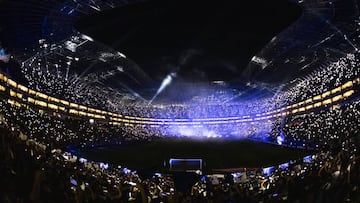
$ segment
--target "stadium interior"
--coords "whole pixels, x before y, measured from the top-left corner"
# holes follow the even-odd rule
[[[193,202],[360,202],[360,49],[360,2],[356,0],[248,0],[244,1],[162,0],[0,0],[0,202],[8,203],[39,202],[139,202],[143,203],[164,202],[174,203]]]

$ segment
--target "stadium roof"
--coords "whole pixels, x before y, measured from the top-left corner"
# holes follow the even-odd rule
[[[156,92],[166,77],[172,73],[176,73],[171,84],[159,96],[159,100],[173,99],[178,97],[178,89],[204,85],[209,84],[216,89],[230,89],[240,95],[262,94],[266,92],[275,92],[278,88],[295,81],[317,68],[321,68],[350,52],[358,51],[359,4],[358,0],[328,0],[272,1],[260,0],[243,3],[231,1],[211,1],[169,0],[129,1],[113,0],[75,1],[71,0],[55,1],[15,1],[5,0],[0,3],[2,23],[0,31],[2,44],[20,64],[38,53],[39,40],[44,39],[51,45],[58,47],[57,51],[47,51],[45,56],[53,58],[54,63],[62,58],[80,58],[79,63],[73,63],[70,73],[82,77],[96,86],[101,79],[101,85],[116,89],[122,94],[128,94],[150,99]],[[189,97],[196,96],[198,91],[190,91]],[[71,50],[68,42],[75,44],[76,50]]]
[[[189,0],[151,0],[142,3],[121,7],[92,15],[81,19],[77,24],[77,28],[82,32],[124,53],[138,64],[153,79],[160,81],[170,72],[176,72],[181,79],[192,82],[225,80],[226,81],[239,79],[242,71],[250,61],[252,57],[264,47],[271,39],[288,26],[300,16],[301,10],[298,6],[285,0],[273,1],[262,0],[258,1],[213,1],[199,0],[195,1]]]

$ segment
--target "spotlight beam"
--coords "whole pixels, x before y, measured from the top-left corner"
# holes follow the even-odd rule
[[[166,87],[170,85],[173,79],[175,78],[177,74],[175,72],[171,72],[173,73],[168,74],[164,79],[161,84],[156,93],[149,102],[148,104],[150,105],[153,101]]]

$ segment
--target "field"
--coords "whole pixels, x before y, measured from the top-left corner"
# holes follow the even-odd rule
[[[175,139],[163,139],[150,142],[120,146],[112,146],[83,149],[76,152],[81,156],[91,160],[105,162],[125,166],[132,169],[143,170],[155,170],[164,171],[168,166],[168,162],[169,158],[201,158],[205,163],[207,170],[218,169],[241,168],[256,168],[276,165],[284,163],[290,160],[295,160],[314,153],[314,151],[310,151],[257,142],[248,140],[221,140],[215,139],[205,140],[183,139],[173,138]]]

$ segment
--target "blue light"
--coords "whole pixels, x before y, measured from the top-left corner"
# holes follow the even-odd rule
[[[194,126],[196,125],[190,125],[188,126],[171,126],[169,129],[169,133],[176,136],[182,137],[201,138],[221,138],[222,136],[219,132],[207,128],[206,126],[200,125]]]
[[[66,14],[70,15],[76,10],[74,9],[72,9]]]
[[[281,145],[284,143],[285,139],[285,135],[281,132],[277,137],[276,139],[278,144]]]
[[[79,162],[83,163],[87,163],[87,159],[81,158],[79,158]]]
[[[106,163],[102,163],[102,162],[99,164],[100,168],[107,169],[108,169],[109,165]]]
[[[270,167],[264,168],[262,170],[264,174],[268,176],[272,174],[274,172],[275,168],[274,166]]]
[[[289,167],[289,163],[286,163],[279,165],[279,168],[283,170],[284,169],[288,168]]]
[[[63,12],[67,7],[68,6],[63,6],[60,10],[60,12]]]
[[[127,169],[128,168],[123,168],[122,172],[125,174],[127,174],[131,173],[131,170]]]
[[[310,155],[305,157],[304,156],[303,161],[306,163],[310,163],[313,159],[314,158]]]

